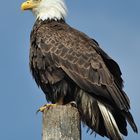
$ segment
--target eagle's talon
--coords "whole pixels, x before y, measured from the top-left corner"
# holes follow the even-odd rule
[[[40,111],[40,110],[39,108],[36,112],[37,115]]]
[[[47,109],[47,110],[51,108],[52,107],[56,106],[56,104],[45,104],[45,105],[39,108],[36,112],[36,114],[39,112],[44,112],[45,109]]]
[[[42,112],[48,107],[45,105],[41,107],[36,111],[36,114],[40,112]]]
[[[69,104],[73,107],[76,107],[77,109],[77,103],[75,101],[71,101]]]

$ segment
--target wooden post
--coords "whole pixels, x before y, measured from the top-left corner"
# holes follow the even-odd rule
[[[74,107],[70,105],[59,105],[55,107],[50,107],[47,111],[47,108],[43,113],[43,129],[42,140],[81,140],[81,131],[80,118],[78,110]]]

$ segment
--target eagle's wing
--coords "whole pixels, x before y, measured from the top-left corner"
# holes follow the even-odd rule
[[[59,28],[57,24],[53,27],[57,29],[51,30],[50,35],[48,32],[49,30],[42,28],[42,32],[45,32],[51,36],[49,37],[43,36],[38,42],[42,43],[37,45],[40,47],[43,56],[48,55],[49,55],[56,65],[58,67],[62,69],[79,87],[93,96],[98,99],[110,104],[112,104],[118,107],[119,109],[128,111],[127,110],[130,108],[129,104],[129,100],[125,93],[123,92],[122,88],[122,84],[121,73],[119,68],[116,62],[111,59],[100,49],[96,42],[95,42],[89,38],[84,34],[72,28],[67,26],[65,27],[60,26]],[[41,33],[41,28],[40,31]]]
[[[102,56],[102,57],[110,72],[113,74],[114,78],[115,81],[117,85],[121,88],[123,88],[123,80],[121,76],[122,74],[118,64],[109,56],[107,56],[109,55],[105,53],[99,46],[98,42],[95,41],[97,40],[91,39],[93,40],[93,44],[95,45],[92,45],[97,52],[98,53]]]

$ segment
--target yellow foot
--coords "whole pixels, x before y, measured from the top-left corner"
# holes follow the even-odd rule
[[[45,109],[49,109],[49,108],[57,106],[57,104],[45,104],[45,105],[39,108],[36,112],[36,113],[40,112],[44,112]]]

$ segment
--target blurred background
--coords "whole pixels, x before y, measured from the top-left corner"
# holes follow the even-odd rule
[[[20,9],[20,5],[24,0],[15,0],[13,1],[1,1],[0,14],[0,112],[0,140],[7,140],[41,140],[42,120],[41,112],[37,116],[35,113],[39,107],[46,103],[44,95],[40,89],[36,85],[29,71],[29,39],[31,30],[35,20],[31,12],[22,12]],[[97,40],[103,49],[113,58],[118,62],[122,71],[125,82],[125,88],[124,88],[131,100],[131,110],[140,131],[140,69],[140,7],[140,0],[105,0],[107,1],[99,0],[66,0],[68,11],[67,23]],[[98,135],[98,136],[86,134],[86,127],[84,127],[82,131],[82,140],[91,140],[95,139],[99,140],[103,140],[108,138],[102,138]],[[140,134],[134,134],[128,125],[129,133],[127,140],[140,140]]]

